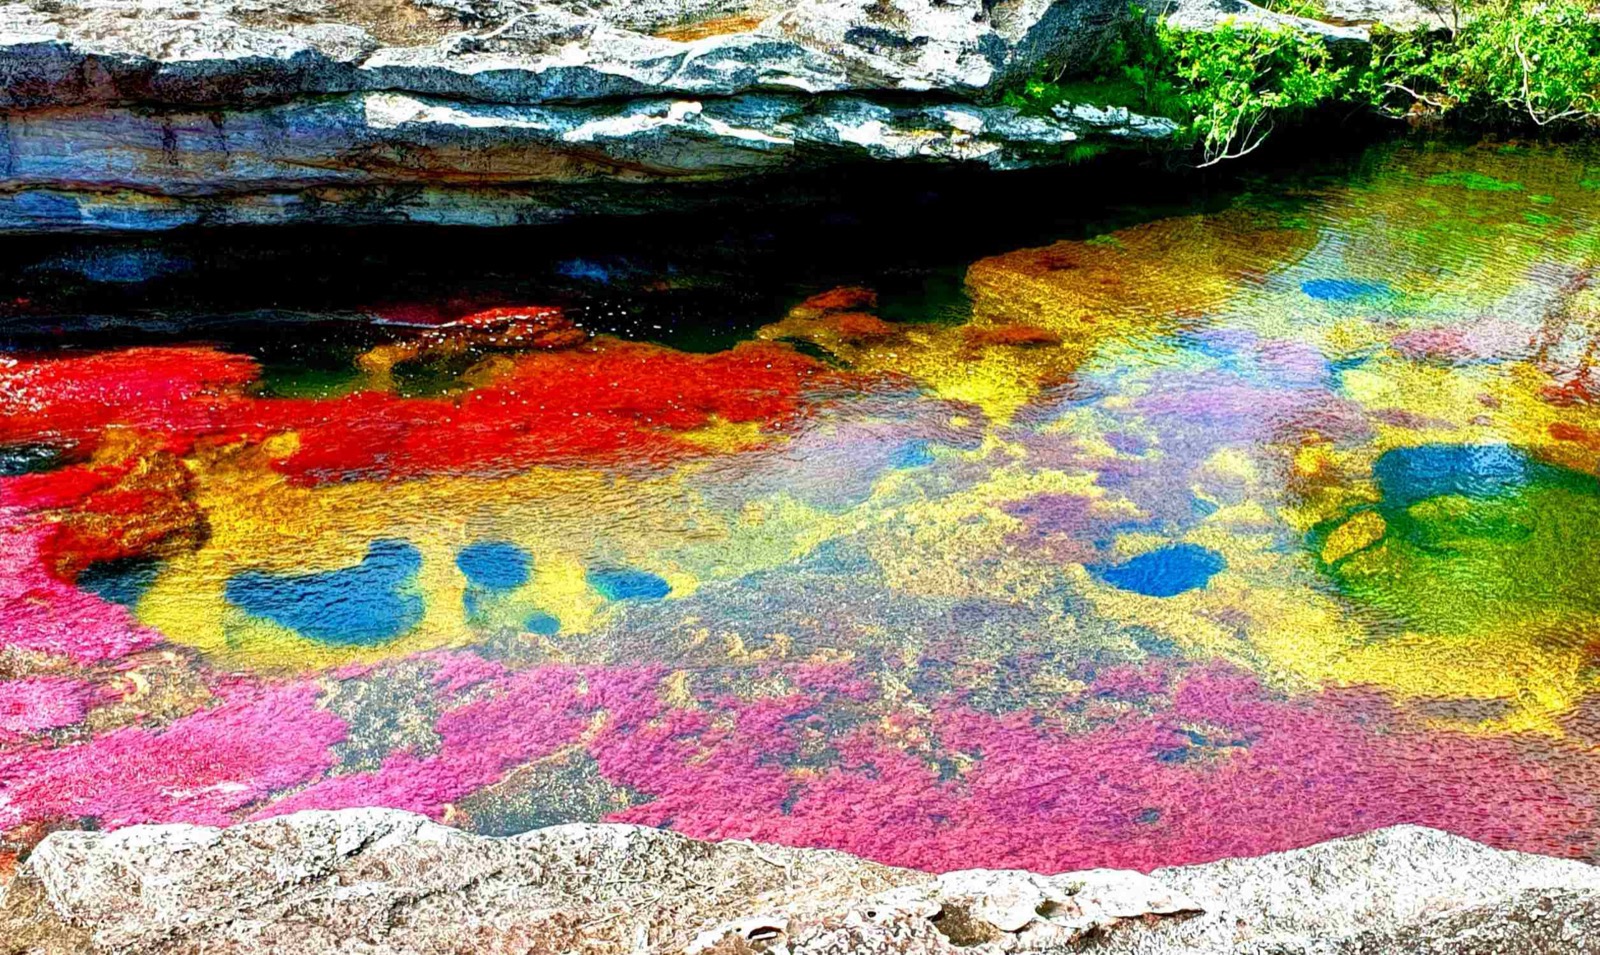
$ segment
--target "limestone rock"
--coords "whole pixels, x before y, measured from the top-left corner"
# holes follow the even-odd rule
[[[1319,37],[1332,44],[1368,42],[1370,34],[1368,24],[1342,25],[1274,11],[1245,0],[1170,0],[1159,9],[1164,9],[1168,24],[1179,29],[1198,32],[1211,31],[1225,24],[1256,26],[1274,30],[1291,30]]]
[[[841,853],[734,842],[702,843],[669,832],[623,825],[562,825],[501,839],[470,835],[401,811],[372,809],[305,813],[220,830],[189,826],[139,826],[108,833],[61,832],[50,835],[21,867],[0,901],[0,953],[282,953],[286,955],[444,953],[642,952],[973,955],[1007,952],[1190,953],[1285,955],[1600,953],[1600,870],[1583,863],[1501,851],[1432,830],[1403,826],[1280,854],[1139,873],[1099,870],[1050,876],[1011,871],[964,871],[938,876],[877,865]]]
[[[1152,951],[1312,953],[1454,953],[1458,955],[1600,953],[1600,868],[1580,862],[1498,850],[1435,830],[1412,826],[1401,826],[1288,852],[1154,871],[1152,877],[1188,895],[1206,909],[1206,915],[1181,925],[1161,925],[1151,932]],[[1112,946],[1106,952],[1142,952],[1146,949]]]
[[[952,97],[980,97],[1050,61],[1069,61],[1093,50],[1126,9],[1116,0],[799,0],[731,30],[686,41],[646,31],[669,16],[670,5],[658,4],[650,17],[631,4],[532,2],[426,4],[420,0],[12,0],[0,9],[0,109],[95,104],[238,107],[311,95],[387,90],[504,103],[576,102],[631,96],[725,96],[775,90],[806,92],[933,91]],[[678,16],[705,16],[707,3],[678,5]]]
[[[537,223],[579,214],[655,209],[685,198],[676,186],[864,162],[907,162],[1012,169],[1067,161],[1079,140],[1158,140],[1173,133],[1173,124],[1130,115],[1028,116],[996,103],[1001,90],[1050,63],[1072,63],[1093,53],[1127,10],[1118,0],[456,0],[0,0],[0,230],[146,230],[188,225],[410,222],[483,225]]]
[[[1180,29],[1195,31],[1211,31],[1224,24],[1251,25],[1277,30],[1292,30],[1319,37],[1331,44],[1359,44],[1369,42],[1372,27],[1379,24],[1402,31],[1420,28],[1438,29],[1448,25],[1449,16],[1434,12],[1427,0],[1324,0],[1320,19],[1279,12],[1246,0],[1163,0],[1148,7],[1152,16],[1165,16],[1169,24]]]
[[[1453,24],[1454,16],[1448,3],[1434,3],[1429,0],[1323,0],[1322,10],[1326,18],[1331,22],[1355,25],[1382,23],[1395,30],[1430,29],[1447,29]]]
[[[69,936],[88,934],[97,952],[320,953],[328,952],[413,953],[571,952],[587,944],[595,951],[628,952],[642,942],[663,951],[681,948],[699,930],[742,907],[773,908],[794,897],[816,907],[928,878],[835,853],[736,843],[707,844],[658,830],[618,825],[562,825],[501,839],[473,836],[404,812],[375,809],[306,813],[221,830],[189,826],[137,826],[110,833],[66,833],[41,843],[9,889],[0,922],[0,938],[7,938],[24,900],[42,896]]]
[[[650,184],[719,181],[854,162],[958,163],[1010,170],[1059,162],[1063,147],[1083,137],[1136,139],[1169,136],[1173,127],[1122,112],[1042,117],[974,103],[884,104],[860,96],[805,97],[760,93],[708,99],[632,99],[602,104],[509,105],[382,92],[298,101],[246,111],[150,111],[123,107],[86,106],[26,114],[0,126],[0,155],[6,156],[9,189],[0,191],[0,229],[160,227],[182,224],[383,221],[495,225],[526,221],[535,209],[557,219],[573,211],[582,186],[600,184],[635,192],[641,205],[654,198]],[[611,211],[627,211],[627,199],[615,193]]]
[[[868,162],[1016,169],[1072,162],[1082,147],[1162,143],[1178,131],[1172,120],[1084,103],[1035,116],[1001,105],[1002,93],[1036,72],[1086,63],[1131,12],[1123,0],[0,0],[0,230],[153,230],[186,225],[423,223],[489,225],[538,223],[588,213],[646,211],[690,202],[683,183],[727,181]],[[1362,22],[1340,25],[1276,14],[1243,0],[1176,0],[1171,22],[1186,29],[1211,29],[1230,20],[1300,28],[1338,42],[1364,42],[1368,22],[1418,0],[1342,0]]]

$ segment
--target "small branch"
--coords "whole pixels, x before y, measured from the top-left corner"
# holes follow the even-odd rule
[[[1386,82],[1383,87],[1404,92],[1411,96],[1415,99],[1442,111],[1449,108],[1445,102],[1418,92],[1400,83],[1394,82]]]
[[[1239,141],[1247,145],[1230,152],[1226,144],[1234,140],[1237,130],[1231,131],[1228,139],[1224,141],[1222,152],[1197,165],[1196,168],[1208,168],[1226,160],[1241,158],[1255,151],[1272,132],[1274,125],[1269,122],[1268,127],[1257,136],[1256,131],[1265,114],[1260,114],[1252,121],[1250,127]]]
[[[1512,39],[1512,45],[1522,69],[1522,96],[1523,104],[1533,122],[1540,127],[1566,119],[1584,115],[1585,111],[1577,108],[1572,108],[1556,114],[1543,117],[1535,110],[1532,100],[1530,77],[1533,71],[1532,61],[1521,51],[1520,38],[1514,35]]]

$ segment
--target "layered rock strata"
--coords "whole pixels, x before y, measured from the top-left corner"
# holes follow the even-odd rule
[[[595,186],[612,187],[602,206],[649,208],[660,186],[861,162],[903,161],[1013,168],[1068,160],[1073,142],[1168,137],[1173,123],[1115,112],[1029,116],[994,100],[1046,63],[1069,65],[1092,56],[1127,10],[1122,0],[805,0],[791,3],[534,3],[488,0],[28,0],[0,6],[0,229],[148,229],[190,224],[409,221],[493,225],[546,221],[595,208]]]

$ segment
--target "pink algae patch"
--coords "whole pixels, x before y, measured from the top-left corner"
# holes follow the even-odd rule
[[[616,675],[573,668],[537,667],[485,685],[491,695],[448,711],[436,722],[441,746],[436,754],[423,756],[409,752],[394,753],[377,771],[335,776],[267,807],[259,816],[273,816],[301,810],[383,805],[440,817],[447,803],[499,781],[511,767],[547,756],[578,739],[597,710],[648,690],[657,674],[632,673],[617,680]],[[489,672],[459,663],[447,665],[436,678],[444,684],[480,683]]]
[[[1509,321],[1487,318],[1470,323],[1414,330],[1396,335],[1391,346],[1402,356],[1409,359],[1453,363],[1500,359],[1514,359],[1526,356],[1533,347],[1533,336],[1528,328]]]
[[[390,806],[442,817],[451,803],[500,781],[513,769],[578,746],[589,752],[607,783],[630,788],[641,802],[609,819],[671,828],[701,838],[745,838],[838,848],[885,862],[933,870],[1011,866],[1054,872],[1099,865],[1143,868],[1279,850],[1397,823],[1436,825],[1500,846],[1573,856],[1596,823],[1600,776],[1557,742],[1445,732],[1413,724],[1381,698],[1350,691],[1295,702],[1272,696],[1251,677],[1218,665],[1186,670],[1173,663],[1107,668],[1082,692],[1040,708],[985,713],[949,693],[913,710],[887,702],[853,664],[774,666],[745,677],[781,680],[788,692],[749,698],[709,689],[682,706],[665,701],[663,668],[544,665],[512,673],[468,655],[440,654],[433,685],[466,698],[436,718],[437,750],[392,752],[377,771],[326,777],[345,725],[317,707],[315,688],[232,689],[225,704],[178,721],[164,730],[122,729],[75,747],[38,746],[0,757],[0,825],[90,817],[107,826],[171,819],[212,824],[314,808]],[[1081,720],[1063,723],[1056,707],[1077,709]],[[312,785],[275,802],[263,801],[307,783]]]
[[[0,755],[0,829],[40,821],[90,819],[107,828],[144,823],[184,822],[211,825],[227,825],[236,813],[272,793],[319,777],[333,764],[330,747],[344,739],[346,726],[337,716],[317,708],[318,687],[304,684],[278,688],[232,688],[221,705],[182,718],[163,729],[123,728],[75,745],[30,747]]]
[[[33,735],[45,731],[75,724],[84,718],[94,686],[83,681],[54,677],[30,677],[0,683],[0,741]]]
[[[980,712],[948,697],[927,710],[883,710],[873,685],[847,665],[809,665],[782,669],[793,692],[769,697],[702,696],[692,707],[670,707],[658,693],[662,669],[543,666],[501,678],[464,663],[435,681],[448,687],[464,677],[482,697],[446,712],[436,723],[441,745],[435,754],[395,753],[377,771],[334,777],[266,807],[260,817],[303,809],[383,805],[441,816],[450,803],[504,778],[511,769],[576,745],[586,747],[607,782],[631,788],[643,801],[610,820],[667,827],[701,838],[744,838],[837,848],[893,864],[936,870],[1006,865],[1053,872],[1098,865],[1143,868],[1275,851],[1392,824],[1416,823],[1446,828],[1500,846],[1572,856],[1581,848],[1571,835],[1593,830],[1600,779],[1578,760],[1507,737],[1479,737],[1408,726],[1385,701],[1355,693],[1295,702],[1273,698],[1251,678],[1219,666],[1180,674],[1162,667],[1112,669],[1085,694],[1093,728],[1066,732],[1048,711]]]
[[[706,710],[674,710],[643,724],[611,726],[592,744],[605,776],[655,798],[611,818],[672,828],[700,838],[739,837],[838,848],[885,862],[934,870],[1007,865],[1053,872],[1098,865],[1143,868],[1275,851],[1397,823],[1431,824],[1502,846],[1571,856],[1581,848],[1571,835],[1593,830],[1595,772],[1557,773],[1515,739],[1478,737],[1396,726],[1387,705],[1355,697],[1306,704],[1270,699],[1253,680],[1217,668],[1161,686],[1175,701],[1170,712],[1103,711],[1102,724],[1086,732],[1065,733],[1042,712],[983,713],[945,701],[928,714],[865,721],[826,739],[827,762],[808,766],[830,713],[841,704],[803,695],[760,701],[719,701]],[[1114,681],[1135,694],[1152,688],[1122,672]],[[1554,789],[1555,780],[1586,780],[1583,786]]]
[[[0,509],[0,574],[0,646],[70,658],[78,664],[90,664],[120,657],[160,641],[158,632],[138,624],[126,609],[54,578],[47,572],[43,551],[53,532],[49,525],[17,514],[15,510]]]

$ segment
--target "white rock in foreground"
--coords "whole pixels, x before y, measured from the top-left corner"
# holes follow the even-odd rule
[[[133,827],[110,833],[60,832],[48,837],[21,868],[0,902],[0,953],[277,953],[281,955],[453,953],[679,952],[900,953],[1090,952],[1159,955],[1166,953],[1392,953],[1600,953],[1600,869],[1576,862],[1492,849],[1433,830],[1401,827],[1268,856],[1138,873],[1102,870],[1043,877],[1025,872],[972,870],[939,876],[881,866],[840,853],[736,842],[702,843],[665,831],[618,825],[566,825],[501,839],[468,835],[402,811],[310,812],[221,830],[186,826]]]

